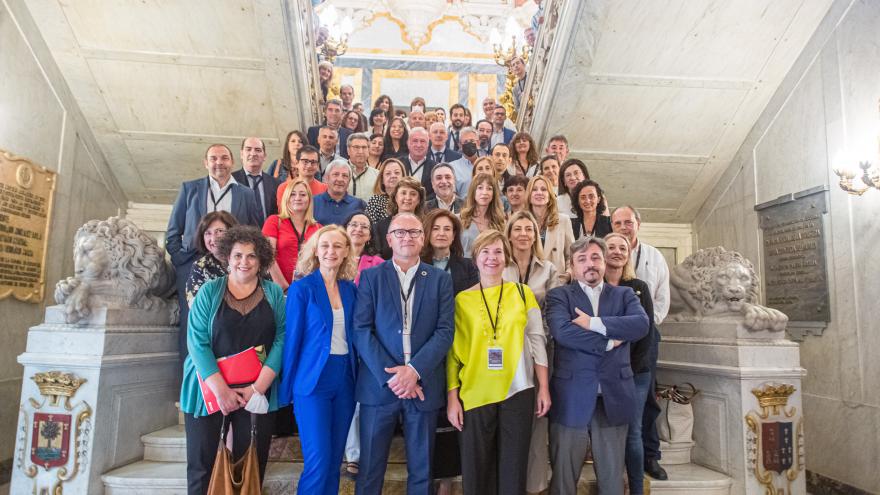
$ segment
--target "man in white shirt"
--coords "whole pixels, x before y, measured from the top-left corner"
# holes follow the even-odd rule
[[[663,254],[654,247],[639,241],[638,236],[641,220],[639,212],[633,206],[622,206],[615,209],[611,218],[613,231],[624,235],[630,243],[630,258],[635,268],[637,278],[645,282],[650,289],[654,310],[654,322],[658,327],[668,314],[670,303],[669,278],[669,270]],[[645,473],[658,480],[664,480],[669,477],[659,463],[661,456],[659,441],[656,428],[656,419],[661,412],[655,394],[648,394],[648,398],[644,411],[642,423],[643,442],[645,449],[644,455]],[[651,349],[651,391],[655,387],[659,340],[658,340]],[[660,335],[658,330],[657,335],[659,339]]]
[[[373,190],[376,182],[379,176],[378,170],[369,166],[367,161],[370,141],[369,136],[365,133],[353,133],[348,138],[347,146],[349,153],[349,163],[352,169],[352,179],[349,185],[348,189],[348,193],[367,202],[373,194]]]

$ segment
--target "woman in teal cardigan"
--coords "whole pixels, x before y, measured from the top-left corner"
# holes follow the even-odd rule
[[[180,407],[185,414],[188,494],[193,495],[206,495],[224,419],[232,428],[234,460],[241,458],[250,444],[252,413],[256,432],[256,443],[261,482],[265,472],[274,421],[270,413],[277,409],[277,375],[280,371],[284,344],[285,312],[283,292],[279,286],[262,278],[272,261],[274,250],[258,229],[250,226],[237,226],[228,230],[221,242],[218,254],[226,265],[228,275],[204,284],[194,300],[188,317],[187,344],[189,354],[184,362]],[[257,380],[252,384],[240,387],[230,387],[219,372],[217,359],[261,346],[265,352],[265,359]],[[199,375],[216,397],[220,413],[208,414],[199,385]]]

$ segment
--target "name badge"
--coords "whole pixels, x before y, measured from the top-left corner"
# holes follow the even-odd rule
[[[488,370],[503,370],[503,349],[500,347],[488,347]]]

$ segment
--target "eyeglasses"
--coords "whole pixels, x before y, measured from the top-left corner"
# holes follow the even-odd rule
[[[305,165],[317,165],[319,164],[319,160],[300,159],[299,162]]]
[[[396,229],[388,232],[398,239],[402,239],[407,236],[413,239],[417,238],[422,236],[423,232],[421,229]]]
[[[370,229],[370,225],[365,223],[353,222],[352,222],[348,224],[348,227],[353,228],[368,230]]]

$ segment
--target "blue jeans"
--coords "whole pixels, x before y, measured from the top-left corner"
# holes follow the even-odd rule
[[[629,425],[626,441],[625,461],[629,483],[630,495],[643,495],[644,465],[644,452],[642,436],[642,421],[643,413],[652,382],[650,371],[634,374],[636,408],[633,418]]]

